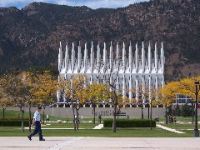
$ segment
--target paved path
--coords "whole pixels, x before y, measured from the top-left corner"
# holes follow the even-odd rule
[[[65,130],[71,129],[69,130],[74,130],[74,128],[62,128],[58,127],[60,128],[52,127],[42,127],[42,129],[47,130],[52,130],[57,129],[55,130],[60,130],[67,129]],[[102,129],[103,128],[103,124],[100,124],[98,125],[93,128],[91,128],[92,129]],[[90,129],[90,128],[78,128],[81,129]],[[29,128],[30,127],[26,127],[24,128],[28,130]]]
[[[43,128],[42,126],[42,130],[56,130],[54,129],[59,130],[74,130],[74,128],[59,128],[61,127],[57,128],[56,127],[46,128],[47,127]],[[87,128],[78,128],[82,130],[83,129],[89,129]],[[29,128],[30,127],[26,127],[24,128],[28,130]],[[21,128],[20,127],[20,129],[21,129]],[[34,129],[34,128],[33,127],[33,129]]]
[[[200,150],[200,138],[107,138],[101,137],[103,138],[91,137],[46,137],[46,141],[40,143],[36,137],[31,141],[27,141],[29,140],[25,137],[0,137],[0,150],[55,150],[108,150]]]
[[[184,132],[176,130],[176,129],[171,128],[158,124],[157,123],[156,127],[166,130],[172,132],[180,134],[183,134]]]
[[[100,124],[96,126],[92,129],[102,129],[104,127],[103,124]]]

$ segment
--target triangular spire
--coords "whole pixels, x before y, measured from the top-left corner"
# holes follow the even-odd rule
[[[91,43],[91,49],[90,58],[91,72],[93,72],[94,64],[94,49],[93,40]]]
[[[151,56],[151,44],[149,40],[148,51],[148,68],[150,72],[151,70],[151,62],[152,64],[151,59],[152,59]]]
[[[155,66],[155,70],[157,74],[158,68],[158,56],[157,52],[158,54],[157,49],[157,41],[155,44],[154,57],[154,59],[155,63],[154,61]]]
[[[60,44],[58,58],[58,71],[60,72],[62,68],[63,60],[63,55],[62,48],[62,44],[60,40]]]
[[[110,66],[109,66],[111,70],[113,66],[113,47],[112,42],[111,40],[110,51],[110,59],[109,57],[110,61],[109,59],[110,63],[109,61]]]
[[[139,59],[138,56],[138,44],[136,42],[135,49],[136,47],[135,54],[135,63],[136,73],[138,70]]]
[[[69,58],[69,55],[68,44],[66,44],[65,57],[65,73],[67,70]]]
[[[73,71],[74,70],[75,62],[75,50],[74,43],[72,43],[72,47],[71,58],[71,70]]]
[[[79,73],[81,66],[82,57],[81,50],[81,45],[80,47],[81,44],[79,40],[78,51],[78,63],[77,70]]]
[[[132,72],[132,60],[133,62],[132,58],[133,60],[132,55],[132,46],[130,41],[129,50],[129,71]]]
[[[142,74],[144,72],[145,66],[145,53],[144,42],[142,42],[142,52],[141,56],[142,62]]]

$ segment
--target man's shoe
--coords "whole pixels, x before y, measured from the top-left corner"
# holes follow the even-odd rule
[[[30,141],[32,140],[31,136],[27,136]]]
[[[45,139],[41,139],[38,141],[45,141]]]

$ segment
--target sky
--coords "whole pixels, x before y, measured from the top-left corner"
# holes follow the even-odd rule
[[[124,7],[134,3],[145,1],[150,1],[148,0],[0,0],[0,7],[9,7],[14,6],[20,9],[24,7],[30,3],[33,2],[43,2],[57,4],[61,5],[78,6],[87,6],[94,9],[101,8],[115,8]]]

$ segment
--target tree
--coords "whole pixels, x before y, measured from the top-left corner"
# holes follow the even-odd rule
[[[160,93],[161,91],[162,97],[162,102],[165,107],[167,107],[171,106],[174,101],[175,103],[175,100],[176,94],[180,92],[180,83],[177,81],[173,81],[175,82],[170,82],[165,85],[161,90]]]
[[[73,118],[74,129],[76,132],[79,128],[79,114],[80,104],[84,104],[82,103],[85,102],[87,98],[87,92],[85,86],[85,76],[81,75],[74,75],[68,80],[64,79],[64,77],[59,77],[59,82],[58,84],[59,90],[63,90],[64,92],[65,97],[69,100],[70,100],[72,108]]]
[[[162,88],[160,92],[161,92],[162,96],[162,101],[164,105],[164,106],[169,107],[167,106],[171,106],[172,103],[175,102],[175,98],[176,94],[180,94],[191,97],[193,99],[195,99],[195,87],[194,83],[195,81],[199,81],[200,79],[200,77],[194,77],[190,78],[186,78],[182,79],[179,81],[173,81],[168,83]],[[200,92],[199,95],[200,97]]]
[[[95,112],[96,104],[102,101],[103,100],[107,100],[111,97],[109,97],[109,91],[110,93],[108,86],[106,84],[94,83],[89,85],[88,85],[85,91],[85,92],[88,97],[87,96],[86,101],[87,99],[90,100],[90,101],[92,105],[94,115],[93,116],[93,122],[95,125]]]
[[[120,109],[123,105],[124,102],[126,102],[127,98],[122,96],[118,91],[118,89],[116,89],[116,85],[112,84],[109,84],[111,88],[111,93],[110,95],[111,101],[114,107],[113,108],[113,117],[112,128],[113,132],[116,132],[117,129],[116,124],[116,119],[117,113],[118,113]],[[117,110],[118,108],[119,110]]]
[[[0,91],[0,105],[2,108],[2,119],[5,119],[5,111],[7,107],[12,105],[11,101],[2,93]]]
[[[195,105],[194,105],[196,97],[196,95],[197,93],[199,97],[200,96],[200,92],[197,92],[196,94],[196,88],[194,83],[195,81],[199,81],[200,80],[200,76],[197,77],[187,78],[182,79],[180,82],[180,93],[183,95],[188,96],[192,98],[191,100],[192,106],[193,109],[191,109],[192,111],[192,124],[194,123],[195,109]],[[183,106],[182,111],[184,108]]]
[[[31,124],[32,120],[31,115],[31,106],[34,104],[48,104],[52,98],[55,94],[57,82],[51,74],[47,71],[41,72],[36,72],[25,71],[21,72],[17,72],[4,75],[1,79],[1,84],[4,84],[2,92],[3,91],[6,95],[7,97],[10,101],[12,103],[19,107],[21,112],[21,122],[22,131],[24,131],[24,127],[23,123],[24,117],[24,112],[23,107],[27,104],[28,104],[29,110],[29,131],[31,131]]]
[[[10,100],[8,98],[5,92],[4,91],[3,86],[4,88],[6,84],[6,80],[4,75],[1,75],[0,78],[0,105],[2,108],[2,119],[5,119],[5,113],[6,107],[13,105],[12,104]]]
[[[37,79],[36,78],[36,74],[34,72],[28,71],[24,71],[20,73],[19,76],[21,80],[21,81],[24,85],[26,89],[26,94],[24,96],[24,100],[28,105],[29,121],[29,132],[31,132],[32,117],[31,110],[32,104],[33,104],[35,99],[32,97],[34,97],[33,95],[33,91],[37,90],[36,89],[36,85],[37,87],[36,83]]]
[[[196,89],[195,91],[195,86],[194,82],[197,81],[199,81],[200,80],[200,76],[196,77],[188,78],[185,78],[179,81],[180,85],[179,93],[181,93],[181,94],[191,97],[194,101],[195,99],[195,95],[196,97],[195,93]],[[200,92],[199,95],[200,97]]]
[[[172,105],[173,102],[174,104],[175,100],[176,94],[179,93],[180,87],[180,83],[178,81],[175,81],[167,83],[161,90],[160,90],[162,98],[162,103],[165,107],[166,108],[165,115],[166,124],[168,124],[168,114],[170,109]]]
[[[17,73],[12,73],[8,74],[3,77],[6,82],[4,85],[3,91],[7,94],[6,95],[10,101],[18,107],[19,107],[21,114],[21,128],[24,133],[24,112],[23,107],[25,106],[28,94],[29,94],[29,90],[28,92],[29,87],[23,84],[21,79],[19,75],[19,72],[15,72]]]
[[[37,72],[29,74],[28,75],[27,81],[28,79],[31,86],[32,85],[31,94],[31,98],[35,104],[39,105],[38,104],[43,106],[43,124],[44,122],[44,115],[45,117],[44,111],[45,107],[50,104],[53,103],[56,98],[56,91],[58,88],[58,82],[55,76],[49,71],[42,71],[38,72]]]

